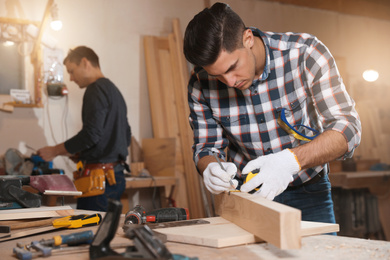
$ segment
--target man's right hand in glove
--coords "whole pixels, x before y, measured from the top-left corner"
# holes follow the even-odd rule
[[[214,194],[218,194],[224,191],[228,191],[236,188],[238,184],[238,181],[233,179],[232,178],[236,175],[237,169],[236,165],[234,163],[226,162],[222,162],[223,168],[226,170],[223,170],[217,162],[211,162],[204,171],[203,174],[204,183],[206,187],[210,192]],[[233,183],[233,187],[230,183],[230,179]]]

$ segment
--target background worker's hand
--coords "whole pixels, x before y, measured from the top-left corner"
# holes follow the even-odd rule
[[[63,143],[52,146],[47,146],[42,148],[37,151],[37,153],[43,160],[48,161],[52,161],[56,156],[61,155],[70,155],[67,151]]]
[[[254,193],[259,195],[267,199],[272,200],[286,189],[289,183],[293,181],[293,175],[299,172],[301,168],[299,163],[294,153],[290,149],[286,149],[280,152],[259,157],[249,162],[243,169],[242,174],[247,174],[256,169],[260,169],[259,173],[245,184],[241,185],[241,192],[249,192],[251,191],[260,185],[262,185],[260,189]]]
[[[57,155],[56,150],[54,146],[45,146],[47,147],[40,148],[37,152],[38,155],[45,161],[52,161]]]
[[[226,171],[223,170],[217,162],[213,162],[208,164],[207,168],[204,170],[203,175],[204,183],[206,187],[211,193],[216,194],[233,189],[238,185],[238,180],[232,180],[234,186],[230,185],[230,180],[235,176],[237,172],[237,168],[234,163],[226,162],[222,162],[223,167]]]

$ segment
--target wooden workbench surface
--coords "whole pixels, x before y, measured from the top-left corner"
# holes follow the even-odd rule
[[[261,243],[222,248],[220,249],[179,243],[167,242],[166,245],[171,253],[184,255],[190,257],[197,257],[201,260],[216,259],[297,259],[351,259],[355,260],[360,259],[390,259],[390,242],[369,240],[337,236],[321,235],[302,238],[302,249],[282,250],[268,243]],[[55,235],[77,232],[89,229],[96,231],[97,227],[82,228],[84,229],[58,231],[0,243],[0,249],[2,253],[0,259],[4,260],[17,258],[12,254],[12,249],[16,247],[16,243],[29,244],[31,241],[51,238]],[[89,252],[78,252],[74,254],[69,253],[65,254],[56,254],[44,259],[53,260],[68,260],[72,258],[83,260],[89,259]],[[111,246],[120,244],[125,246],[132,245],[131,240],[124,237],[120,222],[116,235],[111,244]],[[114,249],[118,252],[123,252],[125,249]]]

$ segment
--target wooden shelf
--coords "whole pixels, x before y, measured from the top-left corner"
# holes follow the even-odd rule
[[[9,105],[15,107],[33,108],[40,108],[44,106],[41,104],[24,104],[20,103],[8,102],[9,103],[4,103],[5,105]]]
[[[29,108],[41,108],[44,106],[41,104],[24,104],[12,102],[4,102],[0,108],[0,111],[9,112],[13,112],[14,108],[14,107]]]

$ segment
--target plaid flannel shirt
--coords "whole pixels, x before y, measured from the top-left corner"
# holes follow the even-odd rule
[[[219,153],[221,157],[225,159],[225,150],[227,146],[227,160],[235,163],[241,171],[247,162],[260,156],[278,152],[287,148],[293,148],[305,142],[296,139],[283,130],[277,123],[278,114],[281,108],[286,108],[286,117],[291,125],[302,124],[309,126],[321,132],[331,129],[342,133],[348,142],[348,151],[343,157],[351,157],[355,148],[359,145],[361,137],[361,124],[352,99],[348,94],[339,73],[333,57],[325,45],[315,37],[308,34],[263,32],[255,28],[251,28],[255,35],[261,37],[265,46],[266,54],[266,62],[263,74],[247,89],[243,91],[227,86],[214,78],[208,76],[207,72],[198,66],[194,68],[188,87],[188,98],[190,110],[190,123],[194,133],[194,160],[197,165],[200,158],[209,155],[214,151]],[[316,167],[303,170],[294,176],[293,186],[298,185],[312,178],[327,165],[321,165]]]

